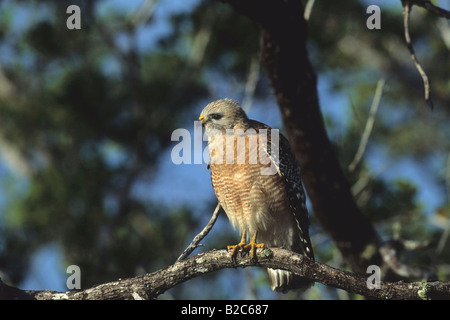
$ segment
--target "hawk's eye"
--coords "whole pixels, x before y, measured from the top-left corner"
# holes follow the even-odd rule
[[[216,120],[220,120],[223,116],[224,115],[217,113],[213,113],[215,114],[211,114],[210,117],[211,119]]]

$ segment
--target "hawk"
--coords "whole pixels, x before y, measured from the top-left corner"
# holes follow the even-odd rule
[[[234,260],[239,252],[242,254],[249,253],[252,259],[256,259],[256,249],[264,247],[279,247],[300,253],[314,260],[313,251],[309,236],[309,223],[305,193],[303,189],[300,174],[300,169],[290,148],[288,140],[276,130],[260,122],[249,119],[237,101],[226,98],[209,103],[202,111],[199,118],[202,122],[208,141],[212,185],[219,202],[233,226],[239,230],[242,236],[239,244],[228,247]],[[272,290],[284,292],[295,289],[303,289],[313,285],[311,281],[292,274],[288,271],[268,268],[269,280]]]

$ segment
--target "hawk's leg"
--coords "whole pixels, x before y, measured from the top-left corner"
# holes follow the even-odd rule
[[[252,261],[256,261],[256,252],[257,248],[263,248],[264,244],[263,243],[257,244],[256,241],[257,231],[254,233],[249,244],[246,244],[246,231],[244,231],[241,240],[239,244],[231,246],[227,246],[227,250],[232,250],[231,255],[232,256],[232,260],[236,260],[237,253],[240,251],[242,257],[246,254],[250,254],[250,257]]]
[[[264,243],[256,243],[257,231],[256,229],[251,239],[250,243],[244,246],[243,252],[246,253],[250,252],[250,256],[251,260],[255,262],[257,259],[256,252],[257,248],[262,248],[264,247]]]
[[[240,243],[236,245],[227,246],[227,250],[232,250],[231,255],[233,261],[235,261],[238,252],[243,250],[245,245],[246,245],[246,232],[244,229]]]

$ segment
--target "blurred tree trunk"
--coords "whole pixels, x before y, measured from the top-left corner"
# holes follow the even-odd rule
[[[316,214],[322,226],[330,235],[346,261],[351,267],[353,271],[365,273],[368,265],[382,263],[378,250],[378,236],[372,224],[362,214],[356,205],[351,193],[349,184],[342,171],[327,135],[318,102],[316,75],[310,63],[306,46],[307,40],[307,24],[303,16],[303,8],[299,0],[282,1],[276,0],[221,0],[235,7],[236,11],[247,16],[261,26],[262,35],[261,61],[271,82],[281,112],[287,135],[302,170],[302,178]]]

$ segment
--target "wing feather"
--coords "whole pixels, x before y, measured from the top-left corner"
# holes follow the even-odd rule
[[[300,168],[291,149],[288,140],[282,134],[266,125],[257,121],[251,120],[251,127],[257,130],[267,129],[267,139],[260,139],[267,142],[263,144],[264,150],[277,170],[277,173],[284,181],[290,206],[299,231],[300,241],[300,248],[304,254],[314,260],[314,255],[309,236],[309,221],[308,212],[306,204],[306,195],[302,183],[300,172]]]

